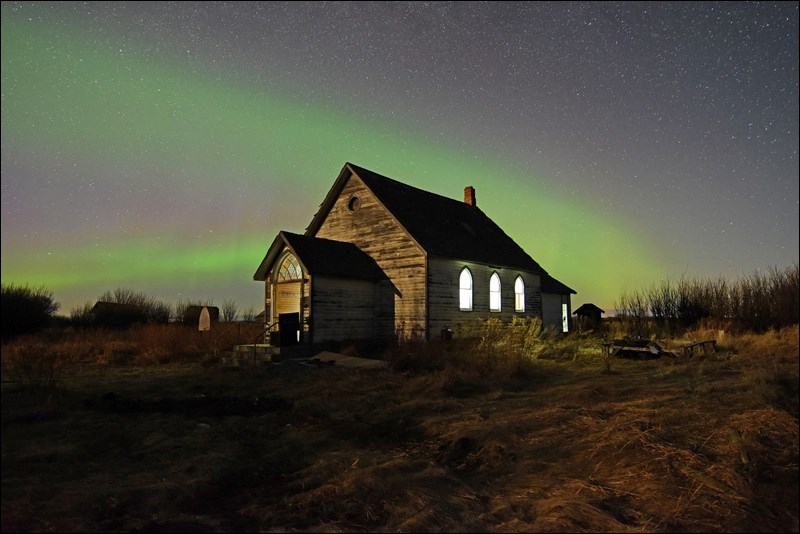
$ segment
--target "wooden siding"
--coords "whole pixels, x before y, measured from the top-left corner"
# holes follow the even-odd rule
[[[563,295],[546,293],[542,295],[543,299],[543,325],[546,327],[552,327],[556,329],[560,332],[562,331],[562,304],[567,303],[567,317],[571,319],[571,304],[569,295]],[[569,326],[571,330],[571,321]]]
[[[313,276],[312,305],[313,312],[310,318],[313,342],[335,341],[346,339],[372,339],[377,337],[380,325],[376,315],[376,298],[379,291],[378,284],[372,281],[343,279]]]
[[[357,176],[351,175],[315,236],[324,238],[353,243],[373,258],[393,283],[395,288],[393,309],[394,327],[399,337],[425,337],[426,276],[424,252],[375,197]],[[350,211],[348,204],[354,195],[361,201],[358,211]]]
[[[300,302],[301,282],[299,280],[290,282],[281,282],[276,285],[276,311],[275,320],[281,313],[295,313],[300,311]]]
[[[440,335],[441,330],[448,327],[453,330],[456,336],[467,336],[474,335],[486,319],[494,317],[509,323],[513,317],[542,317],[542,297],[540,289],[540,275],[531,272],[495,267],[469,262],[438,258],[428,258],[428,297],[430,338]],[[459,309],[459,276],[464,267],[468,267],[472,275],[473,287],[473,304],[472,311],[463,311]],[[493,272],[498,272],[501,282],[501,312],[489,312],[489,280]],[[517,276],[522,276],[525,287],[525,312],[515,312],[514,307],[515,301],[514,286]]]

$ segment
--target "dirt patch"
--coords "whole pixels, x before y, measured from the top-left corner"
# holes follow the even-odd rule
[[[569,361],[533,361],[520,383],[473,380],[467,369],[457,375],[446,369],[406,374],[389,370],[294,366],[233,370],[213,367],[91,368],[56,393],[28,394],[2,389],[2,531],[219,532],[427,532],[458,531],[493,532],[798,532],[797,397],[788,398],[779,376],[787,376],[796,384],[798,359],[796,347],[767,358],[761,353],[695,358],[686,362],[614,360],[614,373],[605,373],[600,356]],[[466,390],[444,387],[462,380]]]
[[[291,410],[293,405],[291,400],[279,397],[237,397],[199,396],[191,398],[161,398],[153,400],[138,398],[126,398],[114,393],[107,393],[100,396],[85,399],[83,405],[87,408],[117,414],[148,413],[177,414],[193,417],[219,417],[242,416],[256,416],[271,412]]]

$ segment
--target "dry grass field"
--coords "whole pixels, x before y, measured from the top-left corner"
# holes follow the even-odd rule
[[[393,368],[383,370],[283,364],[250,368],[225,368],[211,361],[112,362],[98,354],[62,367],[55,387],[25,387],[5,382],[2,389],[2,532],[343,532],[516,532],[798,532],[798,328],[778,332],[721,339],[717,353],[681,359],[602,361],[597,341],[587,337],[567,345],[552,345],[525,360],[484,355],[458,345],[406,348],[391,355]]]

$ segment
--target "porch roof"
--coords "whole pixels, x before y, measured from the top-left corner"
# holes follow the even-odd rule
[[[266,280],[269,272],[285,247],[290,249],[310,275],[319,275],[340,278],[378,280],[388,278],[373,258],[351,243],[313,237],[281,231],[275,239],[254,275],[254,280]]]
[[[558,294],[563,295],[576,294],[576,291],[572,289],[548,274],[546,272],[541,278],[541,289],[543,293]]]

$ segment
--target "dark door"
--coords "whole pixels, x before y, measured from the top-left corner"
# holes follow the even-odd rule
[[[289,346],[298,344],[298,336],[300,324],[300,313],[281,313],[279,316],[278,326],[280,337],[280,346]]]

